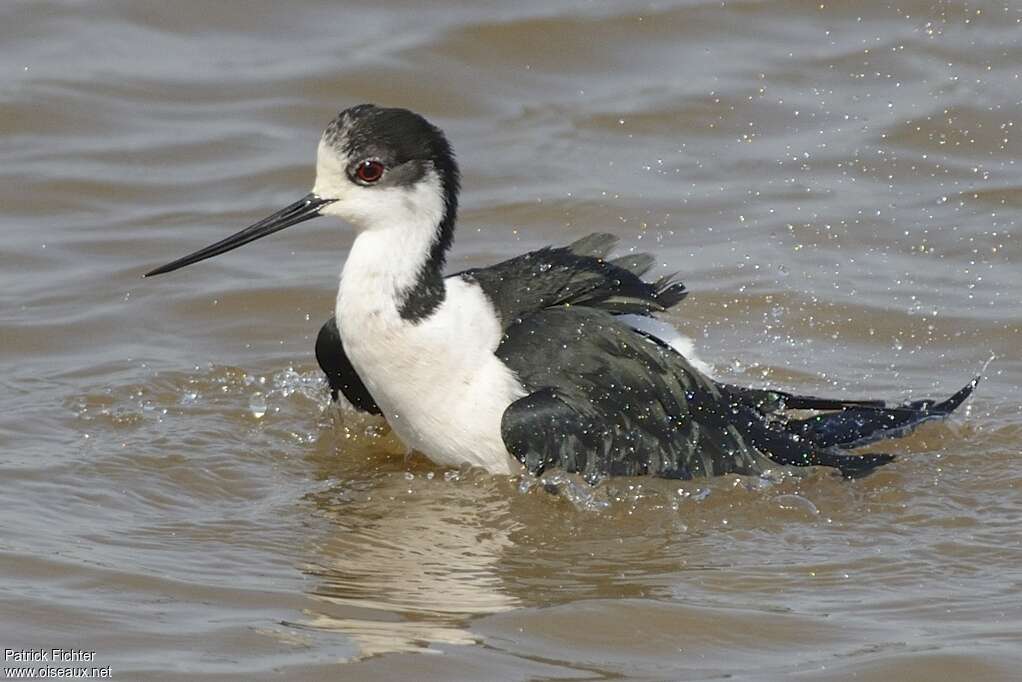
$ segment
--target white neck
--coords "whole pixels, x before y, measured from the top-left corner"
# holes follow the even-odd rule
[[[361,202],[347,202],[345,217],[360,230],[341,272],[336,311],[338,323],[342,325],[342,320],[368,316],[394,322],[400,321],[399,308],[405,295],[415,286],[423,269],[428,266],[432,248],[437,238],[437,227],[444,215],[444,206],[438,178],[432,173],[413,187],[381,189]]]
[[[365,315],[396,323],[400,321],[399,308],[404,294],[414,286],[419,272],[425,265],[433,239],[409,239],[409,233],[398,226],[393,229],[363,232],[357,236],[342,270],[336,305],[337,320]]]

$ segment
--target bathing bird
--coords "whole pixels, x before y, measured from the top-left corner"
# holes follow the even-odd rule
[[[478,466],[497,474],[556,469],[579,474],[592,483],[611,475],[689,478],[734,473],[756,475],[781,467],[831,466],[847,477],[857,477],[893,460],[890,454],[848,452],[879,440],[906,434],[923,422],[945,418],[973,393],[978,377],[945,401],[920,400],[898,404],[877,400],[828,399],[717,381],[691,354],[690,345],[657,316],[681,303],[689,292],[674,275],[645,279],[655,260],[645,253],[611,257],[617,238],[597,232],[565,245],[534,250],[490,266],[445,275],[445,262],[454,238],[460,186],[459,167],[444,132],[413,111],[365,104],[345,109],[329,124],[318,143],[315,184],[306,196],[261,221],[214,244],[147,273],[149,277],[194,264],[320,215],[347,221],[357,232],[341,272],[334,314],[320,330],[314,351],[336,401],[339,393],[357,410],[383,416],[404,445],[442,466]]]

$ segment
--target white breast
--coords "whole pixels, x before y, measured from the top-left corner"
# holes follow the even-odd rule
[[[526,393],[514,375],[494,354],[502,333],[496,313],[479,286],[456,277],[445,280],[446,299],[430,317],[414,325],[402,319],[391,304],[365,297],[346,285],[348,262],[338,297],[337,322],[348,356],[396,434],[409,448],[419,451],[438,464],[459,466],[465,464],[483,467],[494,473],[510,473],[514,468],[500,433],[501,418],[507,406]]]

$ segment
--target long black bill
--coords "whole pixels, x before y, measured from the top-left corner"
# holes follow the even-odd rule
[[[224,253],[288,227],[318,216],[322,206],[333,201],[328,199],[323,199],[313,193],[309,193],[301,199],[266,218],[222,240],[184,257],[157,268],[145,274],[144,278],[170,272],[195,263]]]

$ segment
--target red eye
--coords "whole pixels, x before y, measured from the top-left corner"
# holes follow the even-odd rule
[[[356,175],[359,180],[365,183],[375,183],[382,177],[385,167],[380,161],[374,160],[365,160],[359,164],[356,170]]]

